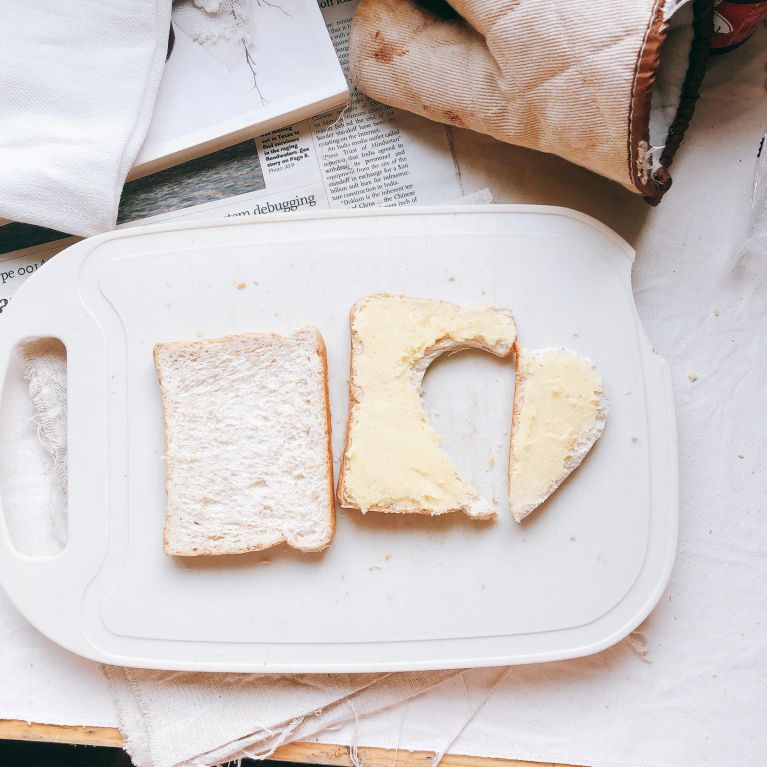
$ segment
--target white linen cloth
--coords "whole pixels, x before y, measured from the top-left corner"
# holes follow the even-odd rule
[[[0,5],[0,174],[0,218],[39,225],[84,237],[114,228],[123,184],[146,134],[162,72],[168,40],[171,0],[133,0],[123,3],[76,0],[61,3],[54,0],[4,0]]]
[[[639,634],[601,654],[579,660],[511,669],[500,681],[489,671],[472,671],[446,680],[408,702],[355,721],[350,710],[347,725],[317,735],[323,742],[406,748],[611,767],[762,767],[767,761],[767,632],[763,629],[767,608],[767,520],[764,502],[767,444],[764,386],[767,374],[764,338],[767,331],[767,255],[738,258],[746,231],[756,150],[767,125],[764,58],[767,35],[763,29],[746,47],[713,63],[689,138],[674,168],[679,183],[655,211],[614,186],[561,161],[458,131],[454,142],[467,190],[489,185],[497,201],[563,204],[595,215],[638,247],[633,289],[649,338],[673,366],[679,429],[681,520],[679,552],[669,589]],[[115,722],[95,707],[87,719],[82,699],[62,706],[81,675],[95,683],[90,664],[49,646],[7,606],[0,613],[0,668],[13,678],[0,684],[0,716],[34,717],[54,696],[60,712],[46,720],[86,724]],[[28,401],[21,396],[17,410],[4,405],[0,443],[4,502],[23,516],[47,508],[54,472],[35,458],[40,448]],[[164,743],[180,734],[161,710],[141,715],[138,701],[132,711],[147,718],[153,737]],[[189,700],[209,714],[190,724],[211,731],[212,711],[228,713],[226,696],[200,699],[190,690]],[[18,370],[4,395],[24,393]],[[48,663],[37,677],[28,667],[43,660]],[[19,684],[22,676],[41,682]],[[93,693],[101,708],[105,698]]]

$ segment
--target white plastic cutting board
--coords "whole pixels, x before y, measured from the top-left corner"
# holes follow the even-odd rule
[[[322,672],[425,669],[523,663],[575,657],[598,651],[618,641],[641,622],[658,600],[669,575],[675,551],[678,509],[675,425],[669,367],[652,350],[638,320],[630,286],[633,249],[589,217],[563,209],[522,206],[325,213],[268,220],[170,224],[111,233],[76,244],[42,267],[20,290],[4,318],[0,343],[0,374],[20,339],[52,335],[63,339],[68,351],[69,463],[69,542],[57,557],[28,557],[15,550],[0,512],[0,582],[21,611],[43,634],[78,654],[106,663],[155,668],[233,671]],[[256,554],[194,560],[169,558],[161,550],[165,499],[160,396],[151,355],[155,342],[259,331],[288,331],[306,323],[318,326],[327,344],[335,461],[341,456],[346,418],[350,306],[361,296],[382,290],[467,304],[491,301],[513,308],[524,347],[567,346],[595,359],[602,372],[611,407],[605,433],[581,467],[547,504],[520,526],[512,521],[506,500],[506,469],[514,374],[513,365],[473,351],[435,363],[426,380],[426,407],[464,477],[498,507],[499,520],[485,524],[454,515],[437,518],[338,511],[335,541],[325,553],[307,555],[282,547]]]

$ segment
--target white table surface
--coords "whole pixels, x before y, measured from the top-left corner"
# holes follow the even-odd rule
[[[611,680],[608,697],[613,712],[575,725],[588,727],[595,752],[580,746],[581,737],[564,726],[549,751],[551,759],[566,751],[572,761],[597,763],[611,745],[611,729],[621,730],[623,738],[643,739],[643,722],[630,719],[637,691],[648,688],[632,682],[632,675],[656,681],[687,653],[706,660],[706,679],[689,679],[689,712],[682,709],[656,737],[679,741],[657,761],[644,754],[645,764],[686,764],[690,755],[708,754],[696,764],[756,764],[760,754],[767,758],[765,695],[758,693],[756,679],[766,677],[763,622],[767,611],[765,581],[767,514],[764,501],[767,446],[767,413],[763,404],[767,362],[763,339],[767,332],[767,258],[740,265],[735,260],[745,233],[756,153],[767,124],[766,70],[767,29],[740,50],[712,62],[690,133],[673,168],[674,186],[656,210],[617,186],[551,157],[507,146],[469,132],[457,132],[456,143],[466,193],[488,186],[497,201],[564,205],[588,213],[610,226],[638,249],[633,291],[648,334],[673,367],[678,406],[682,521],[677,565],[666,595],[648,623],[650,662]],[[114,707],[98,668],[52,645],[15,614],[0,591],[0,717],[61,724],[117,725]],[[509,756],[508,725],[519,689],[553,723],[569,715],[557,684],[537,682],[533,667],[502,684],[450,750],[490,756]],[[359,740],[369,745],[434,748],[441,700],[464,693],[444,688],[426,696],[422,702],[371,717]],[[347,742],[355,736],[351,727],[323,735],[325,742]],[[519,735],[513,756],[536,753],[534,748]],[[404,735],[401,723],[406,714],[409,724]],[[7,445],[14,435],[5,433],[2,442]]]

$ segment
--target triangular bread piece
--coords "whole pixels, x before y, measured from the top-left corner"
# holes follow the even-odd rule
[[[519,523],[555,492],[569,475],[577,468],[603,432],[607,411],[602,379],[593,361],[566,348],[547,348],[538,350],[518,349],[509,464],[509,493],[511,509],[515,520]]]

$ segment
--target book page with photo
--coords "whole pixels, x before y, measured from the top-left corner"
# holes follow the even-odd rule
[[[135,178],[226,147],[276,127],[346,102],[348,91],[315,0],[176,0],[173,7],[166,61],[151,124],[130,176]]]

